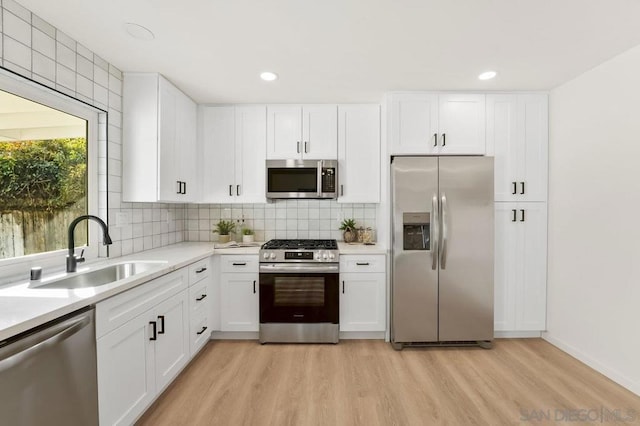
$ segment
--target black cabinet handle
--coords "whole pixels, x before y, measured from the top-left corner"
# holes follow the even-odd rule
[[[520,194],[522,195],[525,194],[525,182],[520,182],[521,188]]]
[[[525,210],[523,209],[520,210],[521,214],[521,217],[520,222],[524,222],[525,220]]]
[[[306,140],[304,143],[304,153],[308,153],[308,147],[307,149],[308,143]]]
[[[446,144],[446,135],[444,132],[442,135],[442,146],[444,147]]]
[[[256,280],[254,280],[253,283],[253,293],[256,294]]]
[[[186,196],[187,190],[187,183],[185,180],[183,183],[183,194],[185,194]]]
[[[300,153],[300,141],[297,141],[297,153]]]
[[[344,196],[344,186],[342,183],[340,186],[340,196]]]
[[[157,325],[155,321],[150,321],[149,324],[152,325],[152,335],[149,340],[152,341],[158,340],[157,339]]]
[[[436,133],[434,133],[434,146],[435,148],[438,144],[437,139],[438,141],[437,137],[438,139],[438,134]]]
[[[517,182],[512,182],[513,187],[512,194],[513,195],[517,194]]]
[[[357,262],[356,265],[361,266],[368,266],[369,264],[369,262]]]
[[[207,329],[208,327],[206,326],[202,326],[204,327],[200,330],[202,331],[200,331],[195,334],[199,335],[203,334]]]
[[[179,194],[183,193],[182,192],[182,182],[180,181],[176,181],[178,185],[178,189],[176,193]]]
[[[157,317],[160,322],[160,329],[158,330],[158,334],[164,334],[165,332],[165,317],[166,316],[162,315]]]
[[[232,185],[229,185],[229,196],[233,196],[232,191]]]
[[[208,295],[204,294],[202,295],[201,296],[201,297],[195,299],[196,301],[200,301],[206,298],[207,296]]]
[[[237,263],[235,262],[231,264],[234,266],[246,266],[246,262],[239,262]]]
[[[240,196],[240,185],[236,185],[236,195],[239,196]]]
[[[516,222],[517,218],[517,211],[514,209],[512,209],[512,222]]]
[[[342,292],[344,295],[345,291],[345,282],[343,279],[342,284]]]
[[[207,268],[206,267],[202,267],[201,269],[194,271],[198,274],[203,272],[207,270]]]

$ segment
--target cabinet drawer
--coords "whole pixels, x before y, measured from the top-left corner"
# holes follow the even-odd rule
[[[188,272],[186,268],[183,268],[148,282],[132,289],[101,302],[96,305],[96,339],[100,337],[120,326],[142,313],[153,307],[162,301],[184,290],[188,287]]]
[[[208,281],[202,281],[189,288],[189,297],[190,301],[189,304],[191,312],[202,310],[206,310],[211,303],[209,291]]]
[[[258,255],[222,255],[221,260],[221,271],[224,273],[245,272],[244,273],[248,272],[257,273],[258,271]]]
[[[189,271],[189,284],[190,286],[195,284],[210,276],[211,272],[210,258],[206,258],[192,264],[188,267]]]
[[[340,255],[340,273],[348,272],[371,273],[385,272],[385,255]]]
[[[211,334],[211,326],[207,310],[203,310],[198,312],[191,317],[189,334],[190,333],[189,339],[191,356],[194,356],[206,343],[209,339]]]

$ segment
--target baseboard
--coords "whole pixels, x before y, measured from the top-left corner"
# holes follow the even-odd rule
[[[385,340],[385,331],[379,331],[377,332],[340,332],[339,335],[340,339],[346,339],[344,340],[355,339],[368,339]]]
[[[542,335],[542,331],[494,331],[494,338],[540,338]]]
[[[635,382],[626,378],[623,374],[591,357],[575,347],[549,335],[550,333],[546,332],[541,335],[543,339],[553,345],[607,377],[640,397],[640,383]]]
[[[259,336],[259,332],[230,332],[214,331],[211,336],[211,340],[258,340]]]

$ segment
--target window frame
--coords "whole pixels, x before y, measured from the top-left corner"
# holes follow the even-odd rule
[[[106,199],[104,203],[105,209],[99,208],[99,199],[106,196],[107,180],[106,164],[107,130],[107,112],[87,104],[73,97],[63,94],[24,77],[0,68],[0,90],[7,92],[80,118],[87,121],[87,214],[100,216],[99,211],[103,210],[105,217],[101,217],[108,225]],[[64,268],[67,248],[59,250],[39,253],[4,259],[0,259],[0,285],[14,281],[16,277],[28,277],[30,268],[34,266],[42,266],[46,275],[48,270],[57,271]],[[88,260],[92,260],[98,258],[101,235],[101,228],[93,221],[89,221],[88,245],[75,247],[79,249],[85,248],[84,258]],[[99,160],[104,156],[104,167],[99,167]]]

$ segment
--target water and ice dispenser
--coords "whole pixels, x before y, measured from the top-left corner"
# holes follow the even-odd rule
[[[413,212],[411,213],[403,213],[403,250],[430,250],[430,212]]]

